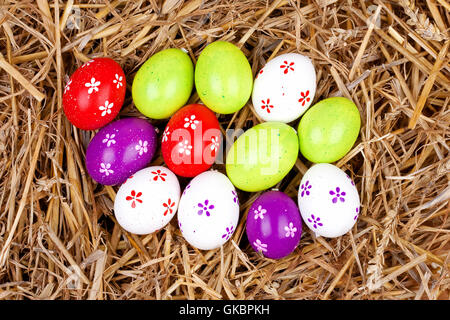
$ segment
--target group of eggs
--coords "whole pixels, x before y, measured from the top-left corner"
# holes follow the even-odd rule
[[[151,56],[138,70],[132,83],[132,96],[134,104],[141,113],[152,119],[163,119],[171,117],[162,134],[161,149],[166,166],[149,166],[158,145],[156,130],[148,121],[140,118],[125,118],[114,121],[124,102],[126,81],[125,75],[119,64],[110,58],[95,58],[85,63],[73,73],[64,89],[63,104],[65,114],[73,125],[84,130],[98,130],[86,149],[86,167],[91,177],[102,185],[121,185],[114,200],[114,213],[119,224],[127,231],[137,234],[148,234],[165,227],[177,212],[179,229],[184,238],[197,249],[208,250],[218,248],[230,239],[236,229],[239,218],[239,201],[236,189],[251,192],[267,190],[281,181],[293,167],[300,151],[305,158],[315,163],[305,174],[299,184],[298,205],[283,192],[272,190],[261,194],[249,208],[246,224],[247,237],[253,248],[267,257],[277,259],[290,254],[298,245],[302,230],[302,220],[317,236],[338,237],[349,231],[355,223],[359,213],[360,203],[358,192],[350,177],[343,171],[330,163],[342,158],[351,149],[359,134],[360,118],[356,105],[349,99],[338,97],[324,99],[310,108],[316,91],[316,73],[310,58],[294,53],[283,54],[272,59],[258,73],[254,80],[249,62],[239,48],[229,42],[217,41],[210,44],[201,52],[195,67],[187,53],[179,49],[165,49]],[[228,114],[238,111],[246,104],[251,96],[255,113],[265,122],[251,128],[237,138],[226,155],[226,175],[210,169],[223,146],[220,126],[215,113]],[[185,105],[191,96],[194,84],[202,104]],[[177,176],[193,178],[182,193]],[[297,132],[288,124],[303,115]]]

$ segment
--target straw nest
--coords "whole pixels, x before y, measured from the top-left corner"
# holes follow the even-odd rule
[[[449,38],[448,34],[450,5],[446,0],[407,1],[308,0],[304,1],[170,0],[89,2],[4,1],[0,6],[0,179],[0,299],[404,299],[448,299],[450,254],[449,188]],[[246,210],[259,193],[239,192],[241,207],[240,222],[232,239],[218,250],[198,251],[182,238],[175,219],[161,231],[147,236],[138,236],[125,232],[115,221],[112,207],[117,188],[96,184],[87,174],[84,162],[85,150],[94,132],[76,130],[65,118],[61,103],[64,84],[76,68],[93,57],[109,56],[119,62],[127,75],[127,97],[119,116],[142,116],[133,105],[130,92],[132,80],[137,70],[152,54],[169,47],[186,48],[194,62],[206,44],[219,39],[233,42],[246,54],[254,73],[270,59],[285,52],[298,52],[311,57],[317,70],[318,86],[315,101],[332,96],[344,96],[353,100],[359,108],[362,124],[359,137],[351,152],[336,163],[355,180],[362,202],[361,216],[351,232],[337,239],[315,238],[309,230],[304,230],[299,247],[288,257],[277,261],[264,258],[252,250],[245,235]],[[247,129],[260,122],[250,102],[234,115],[218,115],[222,128]],[[295,199],[300,179],[311,164],[300,156],[293,170],[277,187]],[[167,121],[152,121],[161,132]],[[159,151],[151,164],[163,164]],[[219,164],[214,167],[223,172],[224,166]],[[190,102],[199,101],[194,93]]]

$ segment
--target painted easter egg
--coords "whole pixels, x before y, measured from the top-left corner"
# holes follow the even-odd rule
[[[236,112],[246,104],[251,94],[253,84],[251,67],[247,59],[241,50],[231,43],[224,41],[215,41],[207,46],[201,53],[198,59],[195,70],[195,84],[197,92],[202,102],[213,111],[217,113],[228,114]]]
[[[180,186],[176,175],[167,168],[160,166],[152,166],[141,170],[135,173],[127,179],[125,183],[121,185],[116,195],[114,203],[114,214],[120,226],[129,232],[136,234],[150,234],[166,226],[175,215],[177,210],[180,198]]]
[[[253,203],[249,209],[246,224],[246,232],[249,241],[254,250],[261,253],[266,257],[274,259],[279,259],[285,257],[295,250],[300,240],[302,230],[302,226],[299,209],[294,201],[284,193],[279,191],[268,191],[259,196]]]
[[[179,204],[178,213],[178,221],[181,232],[184,238],[193,246],[202,250],[211,250],[219,247],[229,240],[235,231],[239,218],[239,203],[236,191],[233,185],[225,175],[216,171],[206,171],[193,178],[184,191]]]
[[[119,64],[112,59],[108,58],[94,58],[84,64],[73,73],[64,89],[63,98],[62,102],[64,111],[67,118],[73,125],[82,130],[93,130],[101,128],[113,120],[119,112],[123,104],[126,90],[126,81],[124,73]]]
[[[147,117],[155,119],[162,119],[170,117],[174,113],[188,101],[193,87],[194,77],[194,69],[193,64],[189,56],[184,51],[174,48],[163,50],[153,55],[139,68],[134,78],[132,86],[132,95],[133,101],[139,111]]]
[[[287,123],[296,120],[306,111],[313,101],[316,90],[316,75],[314,66],[309,58],[300,54],[294,53],[287,53],[276,57],[268,62],[258,73],[255,79],[252,95],[252,103],[257,114],[265,121],[277,121]]]
[[[360,114],[356,105],[349,99],[342,97],[333,97],[322,100],[314,105],[305,113],[300,121],[298,128],[300,151],[304,157],[312,162],[319,163],[328,163],[336,161],[345,156],[350,150],[354,144],[358,136],[360,128]]]
[[[200,104],[192,104],[184,107],[179,110],[172,116],[163,133],[161,148],[163,157],[165,162],[170,169],[179,176],[188,177],[193,177],[209,169],[215,161],[216,156],[220,149],[221,141],[221,135],[219,123],[215,114],[205,106]]]
[[[145,120],[137,118],[124,118],[111,123],[99,130],[89,144],[86,151],[86,165],[88,172],[93,179],[99,183],[105,185],[114,185],[123,183],[129,176],[148,165],[154,155],[157,144],[157,136],[154,128],[150,123]]]
[[[299,186],[298,203],[303,220],[309,228],[318,236],[322,236],[331,238],[340,236],[348,232],[356,222],[360,211],[360,202],[359,195],[354,183],[346,173],[334,165],[326,163],[320,163],[312,166],[304,175]]]
[[[282,180],[288,173],[294,165],[298,156],[298,138],[294,129],[286,124],[278,122],[266,122],[257,125],[248,130],[238,138],[228,152],[226,159],[226,171],[228,176],[234,185],[238,188],[245,191],[254,192],[264,190],[273,186]]]

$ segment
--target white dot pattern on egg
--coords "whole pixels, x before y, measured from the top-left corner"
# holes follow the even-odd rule
[[[308,108],[312,103],[316,90],[316,75],[314,66],[309,58],[300,54],[294,53],[287,53],[276,57],[268,62],[259,72],[255,78],[252,95],[252,103],[257,114],[265,121],[277,121],[287,123],[295,120],[301,116]]]
[[[312,166],[304,175],[300,183],[298,197],[298,202],[301,215],[306,225],[318,236],[322,236],[330,238],[338,237],[348,232],[356,222],[359,212],[360,204],[360,200],[358,192],[353,182],[347,174],[336,166],[326,163],[320,163]]]
[[[141,170],[130,177],[122,184],[117,193],[114,204],[114,208],[115,216],[119,224],[127,231],[136,234],[150,234],[166,226],[174,216],[177,210],[180,198],[180,187],[179,182],[175,174],[166,167],[158,166],[152,166]]]
[[[215,171],[207,171],[200,174],[193,179],[185,189],[181,198],[178,210],[178,221],[183,237],[193,246],[202,250],[211,250],[219,247],[230,239],[236,228],[239,218],[239,203],[235,188],[229,179],[222,173]]]

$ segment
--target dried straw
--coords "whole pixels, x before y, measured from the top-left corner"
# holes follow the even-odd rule
[[[176,0],[82,2],[17,1],[9,0],[0,4],[0,233],[0,299],[411,299],[449,299],[450,221],[449,93],[449,2],[442,0],[384,2],[317,0],[298,1]],[[252,250],[245,235],[245,219],[248,208],[259,193],[240,192],[241,219],[233,238],[220,249],[200,252],[184,241],[174,220],[160,232],[145,236],[132,235],[121,229],[114,217],[112,209],[117,188],[96,184],[86,173],[84,158],[86,147],[94,133],[77,130],[65,119],[61,103],[63,86],[74,70],[92,57],[108,56],[120,62],[127,76],[127,96],[120,116],[142,116],[132,104],[130,85],[137,70],[152,54],[168,47],[186,48],[194,62],[206,44],[219,39],[233,42],[241,48],[251,63],[254,74],[271,58],[286,52],[298,52],[310,57],[316,66],[318,82],[316,101],[330,96],[345,96],[354,100],[361,112],[362,128],[353,150],[336,163],[355,180],[362,202],[362,211],[357,224],[348,234],[336,239],[316,238],[305,229],[299,247],[288,257],[277,261],[264,258]],[[234,115],[218,115],[222,128],[247,129],[260,122],[250,102]],[[300,179],[311,163],[300,156],[293,170],[277,187],[295,199]],[[167,121],[151,121],[162,131]],[[163,164],[159,152],[151,164]],[[222,172],[225,166],[218,164],[214,167]],[[199,101],[194,93],[190,102]]]

